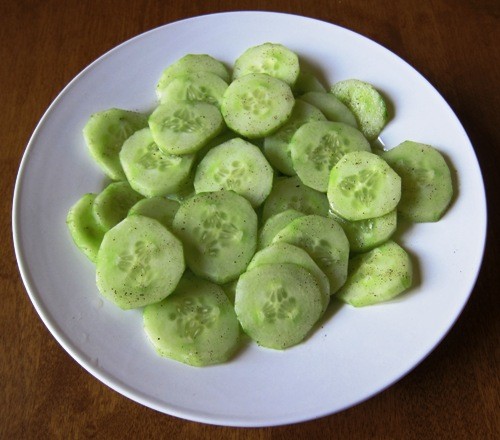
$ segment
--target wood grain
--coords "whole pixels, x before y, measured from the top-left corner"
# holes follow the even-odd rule
[[[0,5],[0,105],[1,231],[2,235],[0,281],[2,304],[0,308],[0,439],[135,438],[287,439],[296,438],[375,439],[500,439],[499,358],[499,274],[498,201],[500,148],[500,55],[500,3],[495,0],[410,0],[369,2],[361,0],[273,1],[224,1],[184,2],[141,0],[132,2],[115,0],[19,1],[5,0]],[[87,373],[60,347],[42,323],[31,304],[20,279],[12,246],[11,213],[13,188],[19,163],[32,131],[51,102],[68,82],[88,64],[116,45],[144,31],[183,18],[220,11],[249,9],[289,12],[329,21],[360,33],[387,47],[419,70],[447,100],[463,124],[474,146],[483,171],[489,203],[488,241],[482,269],[471,299],[456,324],[435,351],[408,375],[388,389],[366,402],[337,414],[301,424],[271,428],[241,429],[204,425],[167,416],[141,406],[114,392]]]

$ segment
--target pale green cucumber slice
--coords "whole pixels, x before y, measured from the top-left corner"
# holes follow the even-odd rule
[[[367,306],[392,299],[410,287],[412,283],[412,263],[406,251],[393,241],[389,241],[384,244],[366,253],[358,255],[350,260],[348,279],[336,296],[342,301],[356,307]]]
[[[224,81],[221,77],[216,74],[206,71],[193,72],[175,76],[163,90],[160,99],[160,103],[168,103],[174,101],[205,102],[212,104],[219,107],[224,93],[228,86],[228,83]]]
[[[388,121],[388,117],[387,106],[380,92],[371,84],[357,79],[349,79],[333,84],[330,91],[334,95],[348,107],[355,116],[360,129],[368,140],[373,140],[377,138]]]
[[[294,98],[290,88],[285,82],[263,73],[255,73],[240,77],[231,83],[224,94],[221,106],[221,112],[228,127],[243,136],[249,138],[264,137],[276,130],[287,121],[291,114],[294,103]]]
[[[397,209],[402,216],[414,222],[434,222],[439,220],[447,210],[453,196],[453,185],[450,170],[442,154],[432,146],[412,141],[406,141],[383,153],[382,158],[398,173],[402,180],[402,192],[401,199]]]
[[[276,235],[280,231],[293,220],[300,217],[305,215],[304,213],[297,211],[293,209],[289,209],[278,213],[268,218],[262,227],[259,231],[258,236],[258,249],[261,249],[271,244],[272,241]]]
[[[370,144],[359,130],[349,125],[340,122],[324,121],[314,121],[302,125],[293,136],[289,145],[293,166],[298,176],[304,184],[320,192],[327,192],[330,173],[335,164],[348,152],[357,151],[371,151]]]
[[[143,314],[144,329],[155,349],[160,356],[166,357],[188,365],[200,367],[222,363],[227,361],[232,357],[239,345],[240,333],[240,327],[233,307],[220,286],[205,280],[190,276],[186,276],[181,279],[174,292],[161,302],[145,307]]]
[[[292,112],[287,122],[274,133],[264,138],[263,150],[266,157],[274,167],[284,174],[292,176],[296,174],[293,166],[290,149],[290,140],[299,127],[310,121],[321,121],[326,119],[320,110],[300,99],[296,99]]]
[[[367,219],[382,216],[395,209],[399,202],[401,195],[401,179],[393,169],[388,165],[386,161],[377,155],[366,151],[355,151],[344,155],[333,168],[330,174],[327,196],[333,212],[348,220],[354,221]]]
[[[169,229],[171,229],[174,217],[181,204],[177,201],[158,196],[159,197],[146,198],[139,201],[131,207],[128,213],[128,216],[135,215],[141,215],[158,220],[163,225]]]
[[[119,153],[125,140],[136,131],[147,126],[147,117],[140,113],[115,108],[93,113],[83,129],[83,135],[92,157],[106,175],[113,180],[125,180],[126,178],[119,159]]]
[[[295,96],[299,97],[309,92],[326,92],[327,90],[317,76],[310,72],[305,70],[301,69],[299,73],[298,77],[296,81],[293,85],[292,90]]]
[[[302,342],[311,331],[323,312],[323,295],[317,281],[313,275],[304,268],[295,264],[268,264],[259,266],[241,275],[236,286],[235,309],[237,316],[244,331],[260,346],[269,348],[282,350]]]
[[[330,284],[330,294],[334,294],[345,282],[347,275],[349,252],[349,242],[342,228],[339,223],[332,219],[316,215],[308,215],[296,219],[291,222],[277,234],[273,240],[273,243],[285,242],[302,248],[307,252],[328,277]]]
[[[211,149],[199,164],[196,170],[194,181],[194,186],[196,193],[223,190],[232,190],[249,200],[253,207],[259,207],[271,191],[273,180],[273,170],[258,147],[240,138],[235,138]]]
[[[174,218],[173,225],[174,231],[184,244],[187,265],[196,275],[220,284],[228,282],[238,277],[245,269],[255,252],[257,237],[257,216],[249,201],[232,191],[222,191],[199,193],[187,200],[182,204]]]
[[[141,307],[161,301],[173,292],[185,269],[182,243],[166,228],[156,220],[144,216],[134,215],[126,218],[111,229],[105,234],[98,253],[96,267],[96,278],[97,286],[102,295],[122,309],[129,309]]]
[[[128,182],[124,182],[114,182],[110,184],[97,195],[94,201],[92,209],[95,218],[100,227],[107,231],[124,219],[133,205],[144,197],[132,189]]]
[[[292,86],[296,81],[300,71],[299,60],[297,55],[292,51],[281,44],[271,43],[268,42],[257,46],[250,47],[241,55],[236,59],[233,69],[233,80],[237,79],[248,74],[259,73],[263,73],[276,78]]]
[[[174,78],[180,75],[197,72],[209,72],[217,75],[227,83],[230,81],[230,75],[228,70],[223,63],[209,55],[205,54],[187,54],[173,63],[164,70],[156,86],[156,93],[159,100],[162,101],[163,92]]]
[[[276,180],[269,195],[263,204],[262,221],[265,222],[272,216],[280,212],[291,209],[307,214],[315,214],[327,216],[329,208],[328,204],[328,200],[325,194],[315,190],[303,184],[297,176],[274,179]]]
[[[349,125],[355,128],[358,128],[356,119],[354,115],[345,104],[344,104],[336,97],[332,93],[324,92],[309,92],[300,96],[303,100],[318,108],[325,116],[328,120],[336,122],[341,122]]]
[[[349,241],[350,249],[351,254],[365,252],[384,243],[389,240],[391,236],[395,233],[397,226],[397,211],[394,210],[380,217],[356,221],[350,221],[346,220],[332,212],[328,214],[341,225]]]
[[[97,223],[93,213],[93,204],[97,194],[88,193],[82,196],[70,209],[67,215],[66,221],[68,229],[75,244],[87,257],[91,261],[95,263],[98,251],[104,235],[105,229]]]
[[[216,136],[222,131],[224,124],[221,113],[217,107],[211,104],[204,102],[195,102],[177,101],[164,104],[160,104],[149,117],[149,125],[154,140],[160,150],[166,154],[182,155],[194,153],[202,148],[208,141]]]
[[[303,249],[294,245],[285,242],[271,243],[269,246],[257,252],[252,259],[247,267],[247,271],[264,264],[279,264],[290,263],[298,265],[304,268],[316,278],[322,293],[323,303],[323,313],[326,309],[330,300],[330,285],[329,280],[325,273],[321,270],[307,252]]]
[[[153,137],[149,128],[145,128],[135,133],[125,141],[120,152],[120,160],[130,186],[136,191],[146,197],[164,196],[178,192],[179,190],[188,179],[196,156],[186,154],[181,156],[163,153],[154,142]]]

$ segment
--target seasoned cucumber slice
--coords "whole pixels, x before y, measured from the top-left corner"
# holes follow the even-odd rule
[[[156,220],[141,215],[134,215],[126,218],[106,233],[103,240],[98,253],[96,267],[96,279],[98,288],[102,295],[123,309],[136,308],[161,301],[173,292],[185,269],[182,243],[166,228]]]
[[[348,220],[354,221],[367,219],[382,216],[395,209],[401,197],[401,179],[385,160],[372,153],[364,151],[356,151],[344,155],[332,169],[330,176],[327,195],[333,212]]]
[[[392,299],[410,287],[412,283],[412,263],[406,251],[393,241],[389,241],[384,244],[366,253],[358,255],[350,260],[348,279],[336,296],[342,301],[357,307],[365,306]]]
[[[343,229],[349,241],[350,249],[350,253],[358,253],[365,252],[386,242],[395,233],[397,226],[397,211],[393,210],[387,214],[379,217],[356,221],[350,221],[346,220],[332,212],[328,214],[339,223]]]
[[[149,118],[149,125],[154,140],[162,152],[166,154],[182,155],[194,153],[199,150],[211,139],[216,136],[222,131],[224,124],[221,113],[217,107],[211,104],[204,102],[195,102],[177,101],[159,105],[153,112]]]
[[[226,90],[222,99],[221,112],[228,127],[243,136],[250,138],[264,137],[276,130],[287,121],[291,114],[294,103],[294,98],[290,88],[285,82],[263,73],[256,73],[243,76],[233,81]]]
[[[398,209],[401,215],[414,222],[435,222],[441,218],[450,204],[453,194],[452,180],[449,168],[440,152],[431,146],[411,141],[405,141],[392,149],[383,153],[382,156],[399,175],[402,180],[402,194]]]
[[[110,229],[121,221],[127,216],[128,212],[133,205],[144,197],[132,189],[128,182],[115,182],[110,184],[98,194],[93,203],[93,213],[97,223],[106,231]]]
[[[285,242],[300,247],[309,253],[312,258],[328,277],[330,284],[330,293],[334,294],[345,282],[347,275],[349,252],[349,242],[341,226],[333,219],[315,215],[308,215],[296,219],[291,222],[277,234],[273,240],[273,243]]]
[[[114,108],[92,114],[85,126],[83,130],[83,135],[91,155],[95,161],[109,178],[113,180],[125,180],[126,178],[119,159],[119,153],[125,140],[136,131],[147,126],[147,117],[140,113]]]
[[[339,122],[325,121],[307,122],[301,126],[292,137],[289,145],[293,167],[301,180],[305,185],[322,192],[327,193],[330,172],[333,167],[345,153],[356,151],[371,151],[370,145],[361,132],[349,125]]]
[[[281,44],[269,43],[265,43],[260,45],[249,48],[235,61],[233,69],[233,80],[237,79],[248,74],[257,73],[263,73],[276,78],[292,86],[296,81],[300,71],[298,56],[292,51]]]
[[[184,243],[187,266],[197,275],[220,284],[228,282],[236,278],[245,270],[255,251],[257,238],[257,216],[250,203],[243,197],[231,191],[224,191],[209,192],[197,194],[183,203],[174,218],[173,226],[174,231]]]
[[[388,121],[388,117],[387,106],[382,96],[375,88],[372,84],[356,79],[348,79],[337,83],[332,86],[331,92],[350,109],[355,116],[359,127],[367,139],[372,140],[376,139]]]
[[[181,279],[174,292],[161,302],[145,307],[143,314],[144,329],[149,338],[159,355],[170,358],[188,365],[201,367],[226,362],[235,352],[238,346],[240,331],[239,323],[233,307],[221,287],[208,281],[191,276],[186,276]]]
[[[97,258],[97,254],[105,232],[105,229],[97,223],[93,211],[93,204],[97,194],[88,193],[81,197],[70,209],[67,215],[66,222],[72,238],[77,247],[88,257],[90,261],[95,262]]]
[[[268,197],[263,204],[262,220],[265,221],[272,216],[280,212],[291,209],[307,214],[316,214],[327,217],[329,208],[328,204],[328,200],[325,194],[315,190],[303,184],[297,176],[276,179],[272,189]]]
[[[309,92],[301,96],[303,100],[318,108],[326,117],[328,120],[336,122],[341,122],[349,125],[355,128],[358,128],[356,119],[354,115],[345,104],[344,104],[336,97],[332,94],[327,92]]]
[[[211,149],[205,156],[197,168],[194,180],[194,188],[197,193],[222,190],[232,190],[249,200],[253,207],[258,207],[266,198],[271,190],[273,179],[273,170],[258,147],[240,138],[235,138]]]
[[[159,197],[146,198],[139,201],[131,207],[128,213],[128,216],[133,215],[141,215],[158,220],[163,225],[169,229],[171,229],[174,217],[180,206],[179,202],[177,201],[157,196]]]
[[[268,218],[262,227],[259,231],[258,238],[258,249],[261,249],[271,244],[272,241],[278,232],[286,226],[293,220],[300,217],[306,215],[300,212],[293,209],[289,209],[282,212],[280,212]]]
[[[193,72],[180,75],[173,78],[168,85],[161,93],[160,103],[168,103],[174,101],[207,102],[220,108],[220,103],[223,95],[228,85],[221,77],[213,73],[206,71]]]
[[[297,98],[290,117],[284,125],[280,127],[277,131],[264,139],[263,151],[270,163],[281,172],[284,174],[292,176],[296,174],[292,161],[290,147],[290,142],[294,134],[300,126],[310,121],[322,121],[326,119],[321,111],[315,107]]]
[[[313,275],[304,268],[295,264],[268,264],[259,266],[241,275],[236,287],[235,311],[243,329],[259,346],[275,349],[285,349],[299,343],[310,333],[323,311],[323,295],[317,281]]]
[[[296,81],[293,85],[292,90],[295,96],[299,97],[309,92],[326,92],[326,89],[319,79],[312,73],[308,71],[301,69],[298,76]]]
[[[173,79],[178,76],[190,73],[201,72],[209,72],[217,75],[227,83],[230,81],[230,75],[228,70],[223,63],[209,55],[205,54],[187,54],[166,68],[162,73],[161,77],[156,86],[156,93],[160,102],[162,101],[164,91]]]
[[[193,154],[178,155],[166,154],[155,144],[150,128],[145,128],[138,131],[124,142],[120,155],[120,160],[130,186],[136,191],[146,197],[164,196],[178,192],[188,180],[195,158]]]
[[[304,249],[285,242],[280,242],[272,244],[256,253],[247,267],[247,271],[264,264],[278,264],[289,263],[296,264],[304,268],[315,277],[323,294],[323,311],[325,311],[330,301],[330,284],[328,278]]]

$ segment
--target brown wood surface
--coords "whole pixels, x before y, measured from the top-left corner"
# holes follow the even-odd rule
[[[346,439],[500,439],[499,333],[500,251],[498,235],[499,213],[500,115],[500,2],[496,0],[391,0],[231,1],[167,1],[5,0],[0,3],[0,115],[1,219],[0,394],[0,439],[62,438],[159,438],[262,439],[321,438]],[[88,64],[116,45],[142,32],[179,19],[213,12],[245,9],[283,11],[322,19],[354,30],[384,45],[414,66],[437,88],[455,111],[469,135],[483,170],[489,204],[489,226],[487,246],[482,270],[470,300],[457,323],[433,353],[398,383],[366,402],[337,414],[301,424],[271,428],[239,429],[199,424],[164,415],[133,402],[105,386],[81,368],[58,344],[44,326],[30,302],[20,278],[12,245],[11,210],[14,181],[22,154],[33,130],[48,106],[66,84]]]

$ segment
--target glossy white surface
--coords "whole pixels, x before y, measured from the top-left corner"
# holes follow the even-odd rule
[[[239,426],[261,426],[291,423],[331,414],[363,401],[396,381],[428,355],[453,324],[466,303],[475,282],[483,254],[486,226],[486,207],[482,179],[474,151],[459,121],[440,95],[421,75],[394,54],[364,37],[331,24],[297,16],[262,12],[236,12],[198,17],[166,25],[139,36],[115,48],[88,67],[65,88],[44,115],[30,141],[19,172],[14,199],[13,222],[15,246],[21,273],[31,300],[48,329],[73,358],[98,379],[137,402],[175,416],[208,423]],[[246,48],[268,41],[279,42],[293,50],[323,78],[326,84],[353,77],[371,82],[388,97],[395,114],[380,137],[388,148],[408,139],[432,144],[445,154],[454,172],[456,197],[446,216],[439,223],[414,225],[400,233],[396,239],[412,254],[416,268],[416,286],[395,301],[359,310],[347,306],[331,307],[308,341],[284,352],[269,351],[250,343],[228,364],[199,369],[157,357],[142,330],[141,311],[122,311],[98,296],[93,265],[74,246],[64,223],[68,209],[83,193],[99,191],[106,180],[87,153],[81,131],[90,114],[113,106],[146,112],[155,106],[155,85],[164,67],[187,53],[208,53],[230,65]]]

